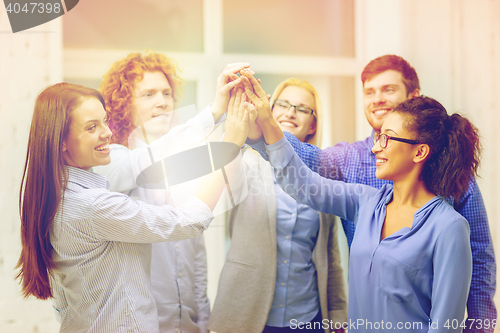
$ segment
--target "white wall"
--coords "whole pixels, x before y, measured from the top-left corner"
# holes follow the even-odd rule
[[[0,229],[0,331],[5,333],[16,332],[57,332],[59,325],[55,322],[50,301],[43,302],[32,298],[25,300],[20,296],[20,286],[14,278],[16,274],[15,266],[19,257],[20,249],[20,221],[18,213],[18,194],[25,157],[28,134],[35,98],[42,88],[62,80],[62,45],[60,20],[53,21],[23,33],[12,34],[4,7],[0,4],[0,77],[2,81],[0,88],[0,185],[0,214],[1,218]]]

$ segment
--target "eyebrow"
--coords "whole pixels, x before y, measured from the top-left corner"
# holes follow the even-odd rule
[[[87,124],[99,122],[101,121],[97,119],[90,119],[92,120],[88,120],[83,123],[84,126],[88,125]],[[106,116],[101,120],[103,121],[108,117]]]
[[[140,93],[152,92],[161,91],[167,91],[171,92],[173,90],[170,88],[161,89],[151,88],[145,88],[147,89],[139,90]]]
[[[394,134],[398,135],[399,134],[395,131],[391,129],[386,129],[384,132],[384,133],[389,132],[389,131],[394,133]]]
[[[388,87],[399,88],[398,84],[385,84],[387,85],[383,85],[382,84],[381,89],[387,89]],[[364,88],[363,91],[366,91],[375,89],[377,87],[371,87],[367,88]]]
[[[306,104],[302,103],[295,105],[298,106],[302,106],[312,109],[311,107]],[[280,100],[288,102],[289,104],[293,104],[291,103],[290,102],[290,101],[286,99],[279,98],[278,100]]]

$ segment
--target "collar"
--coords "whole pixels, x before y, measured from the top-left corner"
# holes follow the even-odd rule
[[[89,189],[100,188],[104,188],[109,189],[109,184],[107,180],[104,176],[97,174],[93,172],[69,166],[64,166],[68,176],[68,182],[74,183],[85,188]]]

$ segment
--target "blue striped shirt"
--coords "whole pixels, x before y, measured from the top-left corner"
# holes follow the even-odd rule
[[[51,243],[54,249],[53,258],[56,266],[51,284],[54,297],[54,306],[58,319],[61,323],[60,332],[158,332],[158,317],[150,280],[151,243],[184,239],[198,236],[206,229],[213,218],[213,214],[203,202],[196,198],[191,198],[182,206],[178,208],[167,206],[152,206],[139,201],[134,201],[124,194],[109,192],[106,178],[95,173],[67,166],[68,174],[68,185],[51,227]]]
[[[494,251],[485,208],[480,190],[476,182],[471,180],[468,190],[454,207],[458,212],[468,220],[470,226],[471,240],[471,247],[473,259],[473,273],[467,305],[468,319],[464,332],[493,332],[491,325],[486,329],[485,321],[487,318],[490,323],[497,318],[497,314],[493,299],[496,287],[496,267]],[[373,135],[362,141],[358,141],[353,143],[341,142],[332,147],[321,149],[313,145],[301,142],[292,134],[285,132],[286,137],[302,161],[312,170],[324,177],[349,183],[365,184],[373,187],[380,188],[391,181],[377,179],[375,175],[376,165],[376,157],[371,150],[373,146]],[[350,247],[354,235],[355,227],[354,222],[342,219],[343,227]],[[268,160],[264,141],[251,146]]]

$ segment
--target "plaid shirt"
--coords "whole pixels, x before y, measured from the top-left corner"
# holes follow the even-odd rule
[[[459,202],[453,205],[455,209],[469,221],[471,236],[471,247],[473,259],[473,273],[467,305],[468,318],[464,323],[464,332],[493,332],[493,319],[496,325],[497,314],[493,299],[496,287],[496,265],[492,241],[490,233],[486,211],[480,190],[476,182],[472,180],[468,189]],[[313,145],[301,142],[292,134],[285,132],[286,137],[299,157],[310,169],[324,177],[336,180],[341,180],[347,183],[357,183],[379,188],[390,181],[377,179],[375,175],[376,167],[376,157],[371,151],[373,144],[372,135],[364,140],[351,143],[343,142],[322,150]],[[356,227],[353,222],[342,219],[342,225],[350,248]],[[259,142],[251,146],[256,150],[268,161],[268,157],[264,142]]]

